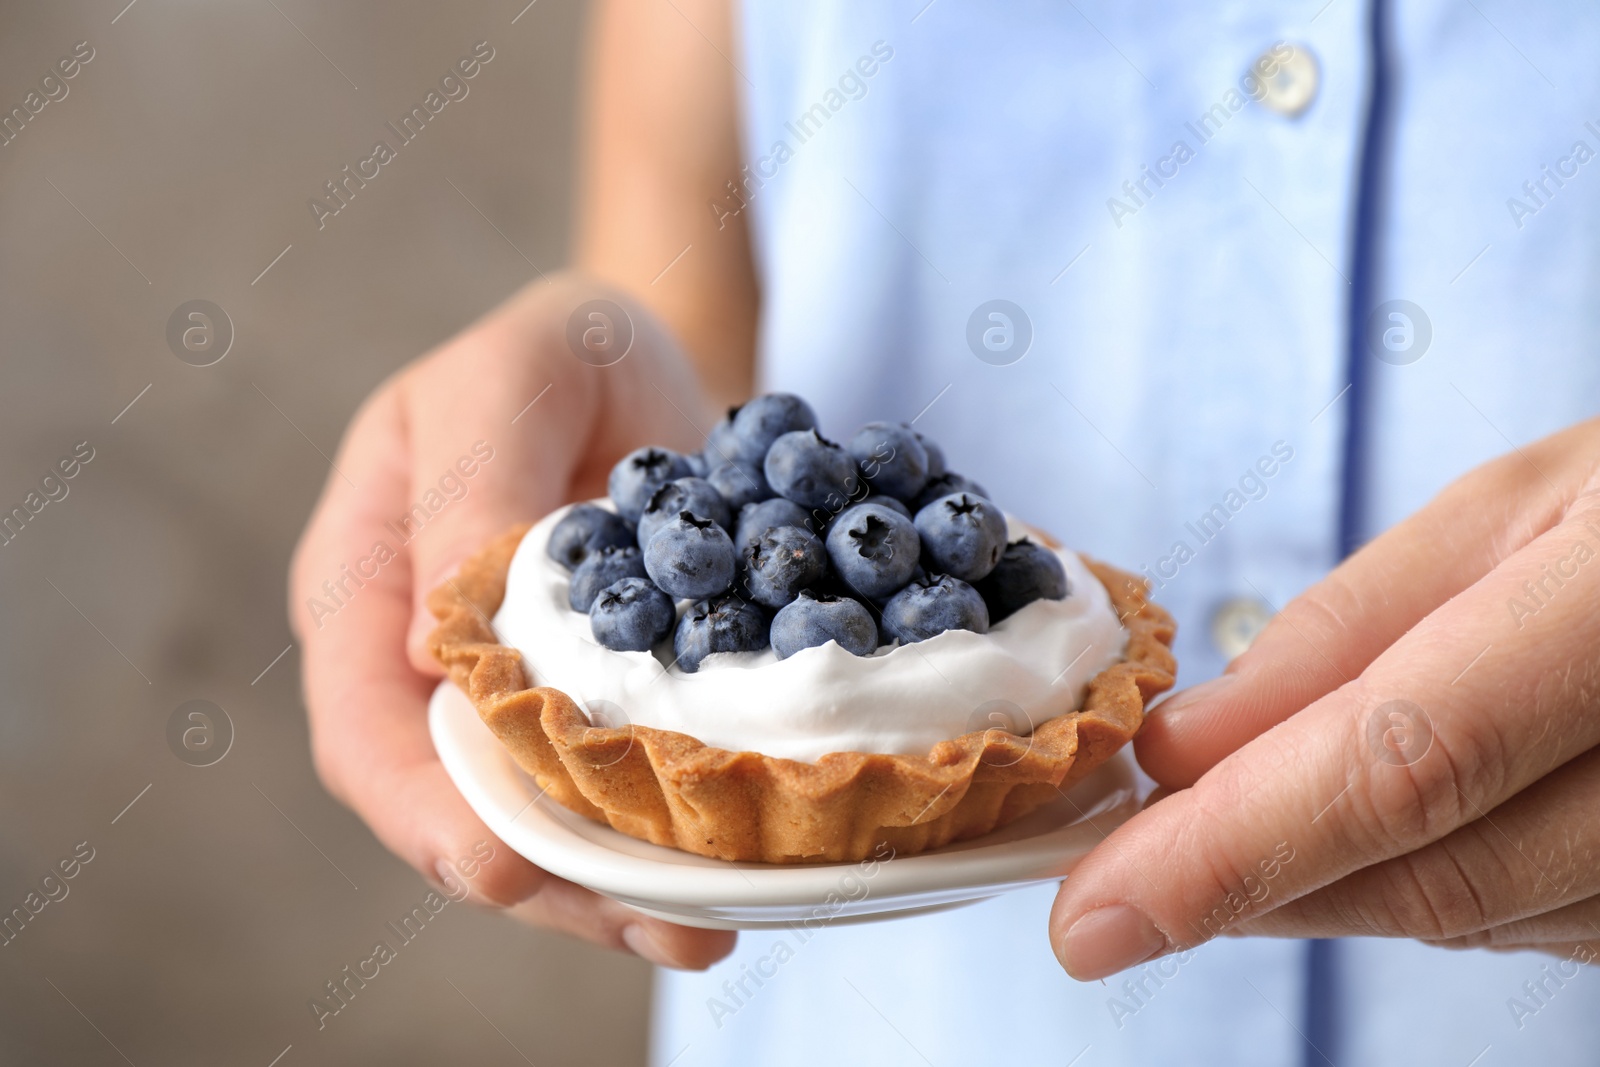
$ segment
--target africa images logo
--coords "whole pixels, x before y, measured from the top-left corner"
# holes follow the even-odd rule
[[[1242,111],[1249,103],[1261,101],[1268,91],[1268,82],[1277,76],[1284,65],[1300,55],[1293,45],[1279,41],[1240,78],[1237,88],[1230,86],[1219,99],[1192,121],[1185,121],[1184,128],[1197,142],[1193,149],[1185,139],[1176,140],[1167,154],[1157,159],[1154,165],[1141,164],[1139,177],[1123,181],[1121,191],[1124,198],[1108,197],[1106,205],[1111,220],[1119,230],[1123,228],[1125,219],[1139,213],[1169,181],[1178,177],[1182,168],[1196,158],[1199,149],[1217,136],[1232,117]]]
[[[754,197],[795,155],[797,150],[819,133],[828,121],[851,101],[859,101],[869,93],[868,83],[894,56],[894,48],[881,39],[872,43],[870,54],[864,54],[840,75],[834,87],[829,87],[817,101],[783,126],[794,140],[778,139],[754,162],[754,173],[750,164],[743,165],[738,183],[731,179],[726,182],[727,197],[707,201],[719,230],[725,228],[727,220],[740,214]]]
[[[471,54],[459,60],[440,78],[438,90],[428,90],[420,104],[415,104],[400,118],[398,128],[393,121],[384,123],[402,148],[419,136],[425,126],[452,102],[464,101],[470,93],[469,83],[495,56],[495,50],[484,40],[473,46]],[[327,200],[314,196],[306,202],[319,230],[325,227],[327,219],[340,213],[366,184],[380,176],[383,167],[398,158],[398,148],[381,139],[374,143],[371,155],[356,162],[354,171],[347,163],[336,177],[323,183]]]
[[[79,74],[82,68],[95,58],[96,50],[84,39],[74,44],[71,55],[62,57],[40,78],[37,89],[30,89],[23,98],[21,105],[0,112],[0,147],[7,146],[24,132],[32,122],[36,122],[49,104],[64,100],[70,93],[68,82]]]

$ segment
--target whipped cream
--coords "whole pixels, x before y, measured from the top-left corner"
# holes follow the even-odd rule
[[[1073,552],[1057,550],[1070,584],[1066,599],[1034,601],[982,634],[953,629],[912,645],[888,645],[865,657],[857,657],[831,642],[778,660],[773,651],[712,654],[693,675],[671,666],[671,654],[613,651],[593,639],[589,617],[568,606],[569,574],[545,554],[550,533],[567,508],[546,516],[525,535],[509,567],[505,599],[493,622],[501,642],[520,651],[533,685],[557,687],[607,725],[630,724],[682,732],[711,746],[809,762],[836,751],[924,755],[939,742],[996,725],[1024,735],[1040,722],[1081,706],[1089,679],[1124,658],[1127,639],[1103,586]],[[1014,519],[1008,519],[1011,540],[1032,532]]]

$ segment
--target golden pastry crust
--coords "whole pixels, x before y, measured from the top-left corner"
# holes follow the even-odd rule
[[[431,592],[427,605],[439,621],[429,647],[519,765],[561,805],[637,838],[714,858],[768,863],[849,862],[864,859],[885,842],[902,856],[985,834],[1035,809],[1106,760],[1139,730],[1147,701],[1172,686],[1176,667],[1170,648],[1176,628],[1169,613],[1148,600],[1146,583],[1131,574],[1084,558],[1085,563],[1106,588],[1129,637],[1125,659],[1091,678],[1082,708],[1041,722],[1028,738],[993,729],[974,732],[937,744],[924,756],[848,752],[830,754],[810,763],[715,748],[685,734],[642,726],[592,727],[580,706],[556,688],[530,688],[519,652],[497,642],[489,621],[502,602],[509,564],[529,525],[521,524],[466,561],[457,576]]]

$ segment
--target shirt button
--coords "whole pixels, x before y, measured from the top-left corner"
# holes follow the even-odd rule
[[[1264,50],[1251,67],[1245,78],[1246,85],[1256,89],[1252,94],[1267,108],[1288,118],[1297,118],[1314,102],[1319,87],[1320,77],[1318,64],[1314,53],[1305,45],[1279,42]]]
[[[1246,651],[1273,616],[1271,607],[1256,598],[1241,597],[1227,600],[1218,606],[1211,618],[1210,633],[1214,646],[1226,659],[1231,660]]]

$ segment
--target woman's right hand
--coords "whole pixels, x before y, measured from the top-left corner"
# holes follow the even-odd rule
[[[570,273],[530,285],[471,328],[388,379],[364,402],[349,428],[291,566],[290,615],[303,655],[303,681],[316,767],[327,788],[365,820],[383,843],[431,881],[458,894],[463,883],[477,902],[510,909],[520,918],[672,967],[705,968],[731,951],[735,935],[666,924],[541,870],[503,844],[468,806],[447,775],[428,736],[426,702],[444,672],[425,647],[434,622],[424,603],[429,591],[452,575],[464,559],[517,522],[534,520],[571,499],[603,494],[606,472],[626,451],[648,442],[692,450],[712,421],[698,383],[670,336],[648,312],[621,293]],[[624,316],[610,315],[614,343],[631,324],[632,340],[625,357],[608,367],[568,346],[568,323],[582,304],[596,299],[609,300]],[[583,328],[606,329],[607,322],[584,315]]]

